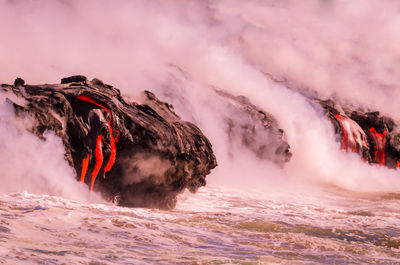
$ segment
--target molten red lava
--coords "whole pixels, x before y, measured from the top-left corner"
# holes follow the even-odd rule
[[[334,117],[337,119],[342,129],[342,149],[348,151],[348,150],[352,150],[354,152],[358,152],[357,147],[355,143],[349,140],[349,137],[348,132],[345,127],[343,123],[347,118],[344,117],[339,114],[336,114]]]
[[[386,136],[387,132],[386,130],[381,134],[376,131],[374,127],[371,127],[369,130],[370,133],[374,142],[375,153],[375,158],[379,166],[380,165],[384,165],[385,163],[385,150],[384,152],[386,141]]]
[[[110,171],[115,162],[116,154],[116,148],[115,144],[116,140],[113,135],[113,131],[112,127],[111,120],[109,121],[110,139],[110,146],[111,152],[108,163],[107,164],[104,169],[103,177],[105,180],[105,173]]]
[[[113,118],[112,113],[110,109],[96,102],[92,97],[85,95],[79,95],[77,99],[91,103],[102,108],[111,114],[109,122],[108,121],[110,136],[110,147],[111,151],[109,159],[104,169],[103,178],[105,178],[105,173],[110,171],[115,163],[117,147],[116,149],[116,143],[118,143],[118,139],[121,131],[117,130],[118,135],[114,139],[113,128]],[[96,144],[96,148],[95,153],[96,163],[92,173],[91,190],[93,190],[94,183],[99,171],[100,171],[103,162],[102,141],[102,135],[98,135]],[[85,177],[87,170],[89,162],[89,153],[86,158],[83,159],[82,163],[81,182],[84,182]]]
[[[117,133],[116,142],[117,144],[120,136],[120,131],[118,128]]]
[[[91,180],[91,185],[90,190],[93,190],[94,183],[98,173],[99,172],[103,162],[102,142],[102,135],[99,135],[97,138],[95,153],[96,162],[95,166],[91,175],[92,179]]]
[[[88,167],[89,161],[89,154],[87,154],[87,155],[84,159],[83,157],[82,164],[81,176],[80,181],[83,182],[84,182]]]
[[[399,168],[400,168],[400,161],[397,161],[397,163],[396,167]]]
[[[92,103],[102,108],[111,113],[111,110],[100,104],[94,101],[94,99],[89,96],[85,95],[81,95],[77,97],[77,99],[88,102]]]

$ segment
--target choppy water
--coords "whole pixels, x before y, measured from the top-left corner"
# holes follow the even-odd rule
[[[180,198],[177,209],[170,211],[148,209],[133,209],[118,207],[113,205],[82,203],[52,196],[23,193],[0,196],[0,263],[5,264],[306,264],[325,263],[340,264],[355,263],[388,264],[400,263],[400,232],[398,225],[400,221],[399,194],[394,193],[378,194],[351,194],[340,191],[330,191],[315,198],[304,195],[290,195],[284,199],[274,196],[238,192],[213,188],[203,188],[196,194],[183,194]]]

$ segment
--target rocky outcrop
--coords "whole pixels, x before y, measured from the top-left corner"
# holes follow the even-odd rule
[[[249,99],[243,96],[234,96],[222,90],[216,90],[220,100],[219,105],[224,107],[225,112],[220,114],[224,117],[228,138],[231,144],[238,143],[255,154],[259,159],[271,161],[280,166],[290,161],[291,156],[290,147],[285,138],[284,131],[280,129],[278,121],[271,115],[251,103]]]
[[[390,168],[396,168],[400,167],[400,129],[394,120],[376,111],[365,111],[348,107],[342,107],[331,100],[315,100],[322,106],[325,111],[327,116],[333,124],[342,144],[342,149],[348,151],[354,152],[359,154],[363,161],[384,165]]]
[[[83,76],[74,76],[62,79],[61,84],[27,85],[19,77],[13,85],[1,85],[3,92],[25,99],[23,103],[7,99],[13,104],[17,116],[26,115],[33,117],[34,123],[31,131],[44,140],[43,134],[47,130],[54,131],[63,141],[65,148],[65,158],[76,171],[76,177],[95,191],[99,191],[106,199],[115,200],[121,205],[166,208],[174,208],[176,201],[176,196],[187,188],[193,192],[206,184],[206,177],[217,164],[209,141],[194,124],[183,121],[174,111],[172,106],[157,99],[153,93],[146,91],[140,104],[135,102],[127,102],[121,95],[119,90],[96,79],[89,81]]]

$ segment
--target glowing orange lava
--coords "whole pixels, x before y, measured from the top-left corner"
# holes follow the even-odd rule
[[[117,144],[120,136],[120,131],[118,128],[117,133],[116,142]]]
[[[87,154],[87,155],[84,159],[83,157],[82,163],[81,180],[81,182],[85,182],[85,178],[88,166],[89,166],[89,154]]]
[[[99,135],[97,138],[95,153],[96,162],[95,166],[91,175],[92,179],[91,180],[91,185],[90,190],[93,190],[94,183],[98,173],[100,171],[103,161],[102,142],[102,135]]]
[[[386,141],[386,137],[387,131],[385,130],[382,134],[377,132],[374,127],[371,127],[369,130],[370,133],[374,142],[375,154],[375,158],[379,166],[380,165],[384,165],[385,163],[385,150],[384,152]]]
[[[353,152],[357,152],[357,147],[355,143],[349,140],[349,137],[348,132],[345,127],[343,123],[347,118],[344,117],[339,114],[336,114],[334,117],[337,119],[342,129],[342,149],[348,151],[348,150],[352,150]]]
[[[105,173],[111,170],[115,162],[117,149],[115,144],[118,143],[120,132],[118,129],[117,132],[118,134],[116,138],[114,137],[113,130],[113,120],[112,111],[108,108],[96,102],[92,97],[85,95],[79,95],[77,99],[91,103],[106,110],[110,115],[110,119],[108,123],[109,127],[110,137],[110,147],[111,151],[109,159],[104,169],[103,178],[105,178]],[[95,153],[96,163],[92,173],[91,190],[93,189],[94,183],[98,173],[100,170],[103,162],[102,141],[102,135],[98,135]],[[82,163],[81,182],[84,182],[85,177],[87,170],[89,162],[89,154],[87,157],[83,159]]]
[[[400,161],[397,161],[397,163],[396,167],[399,168],[400,168]]]
[[[84,182],[86,173],[88,168],[89,160],[89,154],[87,154],[87,155],[84,159],[83,157],[82,164],[81,177],[80,181],[83,182]]]
[[[94,101],[94,99],[89,96],[85,95],[81,95],[77,97],[77,99],[88,102],[92,103],[104,109],[109,112],[111,112],[111,110],[100,104]]]
[[[111,120],[109,121],[110,139],[110,146],[111,152],[108,163],[107,164],[104,169],[103,177],[105,180],[105,173],[110,171],[115,162],[116,154],[116,148],[115,143],[116,141],[113,135],[113,131],[112,127]]]

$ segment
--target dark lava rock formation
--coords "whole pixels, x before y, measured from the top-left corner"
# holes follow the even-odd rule
[[[31,131],[44,140],[43,133],[47,130],[54,131],[63,141],[65,148],[65,158],[76,171],[78,180],[84,182],[92,189],[101,193],[106,199],[115,200],[122,206],[156,207],[169,209],[175,207],[177,195],[187,188],[192,192],[206,184],[206,177],[217,164],[209,141],[195,125],[181,120],[170,105],[157,99],[153,93],[145,91],[142,103],[128,102],[122,98],[119,90],[96,79],[89,81],[83,76],[74,76],[62,79],[61,84],[27,85],[19,77],[13,85],[1,85],[3,92],[12,93],[25,100],[25,104],[19,104],[8,99],[13,104],[17,116],[32,116],[35,123]]]
[[[187,87],[187,84],[195,83],[190,74],[179,67],[175,65],[170,65],[169,72],[169,77],[158,93],[162,98],[169,102],[173,102],[176,107],[181,113],[185,113],[186,118],[196,123],[200,122],[199,117],[204,116],[208,114],[212,116],[207,121],[207,128],[218,127],[218,134],[222,141],[228,144],[228,148],[225,149],[227,157],[234,158],[240,153],[247,152],[261,160],[275,163],[277,165],[283,167],[285,163],[289,162],[292,154],[284,132],[280,127],[277,117],[273,117],[270,113],[255,105],[245,96],[238,94],[233,94],[220,87],[208,86],[208,89],[204,89],[202,95],[194,102],[190,100],[194,98],[196,94]],[[192,111],[198,108],[204,108],[204,115],[198,115]]]
[[[364,162],[375,163],[380,165],[384,165],[390,168],[396,168],[400,167],[400,129],[393,119],[383,115],[376,111],[365,111],[356,109],[349,107],[342,107],[331,100],[316,100],[324,109],[328,117],[334,126],[337,134],[339,135],[343,150],[354,152],[359,154]]]
[[[280,166],[290,161],[292,154],[289,149],[290,147],[285,139],[283,130],[279,128],[279,123],[274,117],[251,103],[249,99],[243,96],[234,96],[222,90],[215,90],[221,100],[218,105],[224,106],[225,112],[220,115],[224,116],[228,138],[231,144],[238,143],[252,152],[260,159],[271,161]]]
[[[264,74],[274,82],[282,84],[288,88],[304,96],[319,107],[322,106],[327,116],[333,125],[338,138],[344,151],[358,153],[363,161],[372,164],[384,165],[390,168],[400,168],[400,128],[396,122],[391,118],[382,114],[378,111],[366,110],[361,109],[350,106],[343,106],[332,100],[322,100],[318,98],[318,92],[292,82],[284,77],[276,77],[269,73]]]

